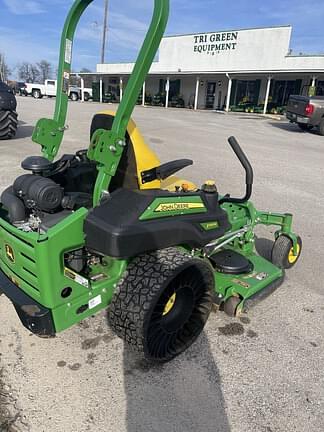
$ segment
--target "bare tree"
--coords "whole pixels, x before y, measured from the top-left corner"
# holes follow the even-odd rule
[[[26,82],[31,83],[35,83],[40,77],[40,72],[37,66],[37,65],[26,62],[24,62],[18,66],[18,71],[19,79]]]
[[[31,82],[30,65],[29,63],[25,62],[17,66],[19,79],[25,82]]]
[[[89,69],[84,67],[84,69],[83,67],[80,71],[80,73],[89,73],[93,72]]]
[[[40,73],[40,77],[42,81],[42,83],[44,82],[52,77],[52,66],[49,62],[45,60],[41,60],[37,65]]]
[[[40,72],[36,64],[31,64],[31,69],[30,69],[32,81],[32,83],[39,82],[40,76]]]
[[[11,72],[6,62],[5,57],[4,55],[0,53],[0,80],[5,81],[7,81]]]

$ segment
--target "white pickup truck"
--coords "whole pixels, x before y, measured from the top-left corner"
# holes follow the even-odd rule
[[[35,99],[39,99],[44,96],[51,97],[55,97],[57,89],[57,80],[45,80],[45,84],[25,83],[24,96],[32,95]],[[78,101],[81,97],[81,88],[75,86],[71,86],[69,90],[69,98],[73,101]],[[84,88],[84,100],[87,101],[92,97],[92,88]]]

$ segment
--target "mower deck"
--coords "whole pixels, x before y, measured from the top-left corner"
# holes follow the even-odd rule
[[[250,272],[241,274],[227,274],[217,271],[215,273],[215,287],[217,287],[216,298],[215,302],[219,304],[224,303],[229,299],[233,297],[236,297],[241,300],[238,303],[236,313],[240,313],[245,308],[247,300],[254,297],[257,293],[264,299],[267,290],[277,281],[283,282],[284,271],[280,269],[264,258],[255,254],[248,254],[245,256],[252,264],[253,268]],[[278,283],[275,287],[279,287]],[[264,292],[264,295],[260,294]]]

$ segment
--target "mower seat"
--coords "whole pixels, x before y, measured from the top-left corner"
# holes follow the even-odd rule
[[[193,191],[198,188],[192,182],[184,180],[172,175],[166,178],[158,178],[149,182],[142,182],[142,174],[162,165],[156,155],[146,144],[143,137],[133,121],[131,120],[128,126],[126,136],[126,147],[123,154],[116,174],[110,184],[109,192],[112,192],[120,188],[147,190],[158,189],[165,189],[174,192],[186,182],[188,190]],[[90,140],[97,129],[111,130],[113,124],[115,113],[111,111],[107,111],[96,114],[93,118],[90,131]]]

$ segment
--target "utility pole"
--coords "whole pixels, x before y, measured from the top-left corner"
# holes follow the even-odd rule
[[[107,23],[108,15],[108,4],[109,0],[104,0],[105,4],[104,5],[104,16],[103,31],[102,46],[101,59],[101,63],[104,64],[105,62],[105,51],[106,47],[107,31],[108,27]]]

